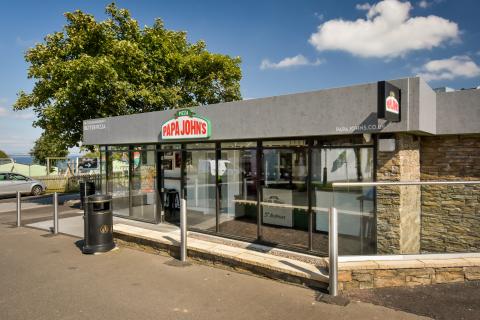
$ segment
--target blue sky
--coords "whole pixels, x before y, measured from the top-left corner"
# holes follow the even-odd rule
[[[193,1],[118,1],[117,5],[128,9],[141,25],[151,25],[155,17],[162,17],[167,28],[187,31],[190,41],[205,40],[210,51],[242,57],[243,78],[241,88],[243,98],[254,98],[335,87],[422,74],[432,87],[447,86],[455,88],[469,88],[480,86],[480,25],[478,21],[480,2],[473,0],[422,0],[406,2],[397,0],[375,1],[260,1]],[[110,1],[44,1],[3,1],[0,28],[0,148],[10,153],[26,153],[31,149],[33,142],[41,133],[40,129],[32,128],[33,112],[12,112],[11,107],[19,90],[31,91],[34,81],[27,79],[27,66],[23,58],[24,52],[49,33],[61,30],[65,22],[63,13],[78,9],[95,15],[98,20],[105,19],[104,8]]]

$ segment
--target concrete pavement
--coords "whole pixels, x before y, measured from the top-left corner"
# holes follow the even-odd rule
[[[63,235],[51,236],[44,231],[30,228],[16,228],[12,226],[15,220],[15,212],[0,213],[0,319],[195,319],[419,319],[414,315],[367,303],[353,302],[345,307],[325,304],[316,300],[317,292],[311,290],[225,270],[194,264],[188,267],[176,267],[168,265],[170,258],[124,249],[101,255],[93,256],[83,255],[76,244],[79,239]],[[50,212],[39,209],[24,211],[24,218],[31,221],[50,217]],[[61,206],[60,213],[69,210]]]

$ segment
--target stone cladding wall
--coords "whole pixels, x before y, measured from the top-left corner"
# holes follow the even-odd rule
[[[428,253],[457,252],[480,252],[480,185],[451,185],[447,186],[422,186],[421,247],[421,251]],[[444,136],[422,137],[421,142],[421,179],[425,181],[432,180],[480,180],[480,136]]]
[[[420,249],[420,194],[419,187],[415,186],[379,186],[377,189],[377,254],[395,254],[418,253]],[[376,175],[377,181],[420,181],[420,139],[416,136],[405,134],[395,134],[395,151],[389,152],[377,151],[377,170]]]

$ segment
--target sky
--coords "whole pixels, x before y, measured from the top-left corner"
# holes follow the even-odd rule
[[[152,25],[155,18],[161,18],[168,29],[186,31],[190,42],[204,40],[209,51],[241,57],[243,77],[241,83],[242,97],[246,99],[309,91],[419,75],[423,77],[433,88],[447,86],[457,89],[480,86],[480,24],[478,20],[480,0],[420,0],[348,1],[270,0],[216,1],[210,0],[140,1],[117,1],[117,6],[128,9],[141,26]],[[65,23],[64,13],[79,9],[95,16],[97,20],[105,19],[105,6],[112,1],[2,1],[0,3],[2,15],[0,23],[0,149],[10,154],[27,154],[41,133],[41,129],[31,127],[36,115],[31,111],[14,112],[11,107],[19,90],[31,91],[35,80],[27,78],[28,65],[24,60],[24,52],[37,43],[41,43],[46,35],[55,31],[61,31]]]

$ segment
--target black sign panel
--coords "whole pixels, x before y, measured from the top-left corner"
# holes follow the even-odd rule
[[[385,119],[394,122],[400,122],[401,118],[401,90],[397,87],[385,81],[379,81],[378,84],[378,119]]]

